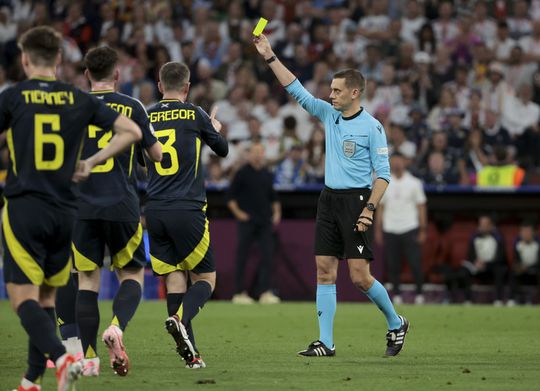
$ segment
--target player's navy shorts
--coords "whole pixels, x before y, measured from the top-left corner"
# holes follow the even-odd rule
[[[321,193],[318,202],[316,224],[315,247],[315,255],[334,256],[341,259],[359,259],[373,260],[373,255],[369,242],[367,233],[354,231],[354,227],[370,195],[370,189],[356,189],[336,190],[325,187]]]
[[[111,258],[111,265],[119,269],[129,268],[138,269],[145,266],[146,260],[143,238],[143,230],[140,222],[116,222],[97,219],[78,219],[75,224],[72,241],[73,256],[75,268],[79,271],[92,271],[102,267],[105,253],[105,246],[108,247]]]
[[[185,270],[192,271],[198,274],[214,272],[215,268],[213,253],[210,243],[209,223],[204,210],[146,210],[146,222],[149,236],[151,261],[154,274],[163,275],[179,270]]]
[[[63,286],[67,283],[71,268],[70,256],[71,238],[75,215],[74,211],[65,209],[55,206],[40,198],[26,195],[22,197],[16,197],[7,200],[4,208],[2,220],[2,242],[4,250],[4,278],[6,283],[42,285],[43,284],[55,287]]]

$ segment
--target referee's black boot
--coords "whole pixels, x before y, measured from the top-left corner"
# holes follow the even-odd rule
[[[318,340],[313,342],[309,345],[307,349],[298,352],[298,355],[311,357],[332,356],[336,354],[334,345],[331,350],[321,341]]]
[[[386,335],[387,343],[387,348],[384,356],[396,356],[402,350],[409,327],[409,322],[404,316],[399,316],[401,320],[402,324],[398,329],[391,330],[390,329]]]

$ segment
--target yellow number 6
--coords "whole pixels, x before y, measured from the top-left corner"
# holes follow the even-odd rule
[[[49,124],[53,132],[60,132],[60,116],[57,114],[35,114],[35,138],[34,142],[35,150],[35,164],[37,170],[58,170],[63,165],[64,149],[64,142],[62,138],[59,134],[49,133],[44,133],[44,125]],[[44,144],[52,144],[54,147],[54,156],[52,160],[45,160],[43,154]]]

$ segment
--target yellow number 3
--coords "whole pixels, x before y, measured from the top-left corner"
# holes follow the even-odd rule
[[[167,137],[167,141],[162,146],[162,152],[170,155],[170,168],[164,168],[161,163],[155,163],[155,167],[158,174],[162,176],[167,176],[172,175],[178,172],[179,168],[179,163],[177,150],[175,149],[173,144],[176,140],[176,136],[175,129],[167,129],[163,130],[155,131],[155,134],[158,139],[162,137]]]
[[[35,138],[34,142],[35,150],[35,162],[37,170],[58,170],[63,165],[64,155],[64,142],[60,134],[48,133],[44,133],[44,125],[49,124],[53,132],[60,132],[60,116],[57,114],[35,114]],[[54,147],[54,157],[50,160],[45,160],[43,151],[45,144],[52,144]]]

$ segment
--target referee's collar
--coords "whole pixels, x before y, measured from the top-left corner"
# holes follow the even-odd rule
[[[342,119],[348,121],[353,119],[359,116],[363,111],[363,107],[360,107],[360,110],[354,114],[348,117],[346,117],[342,116]]]

